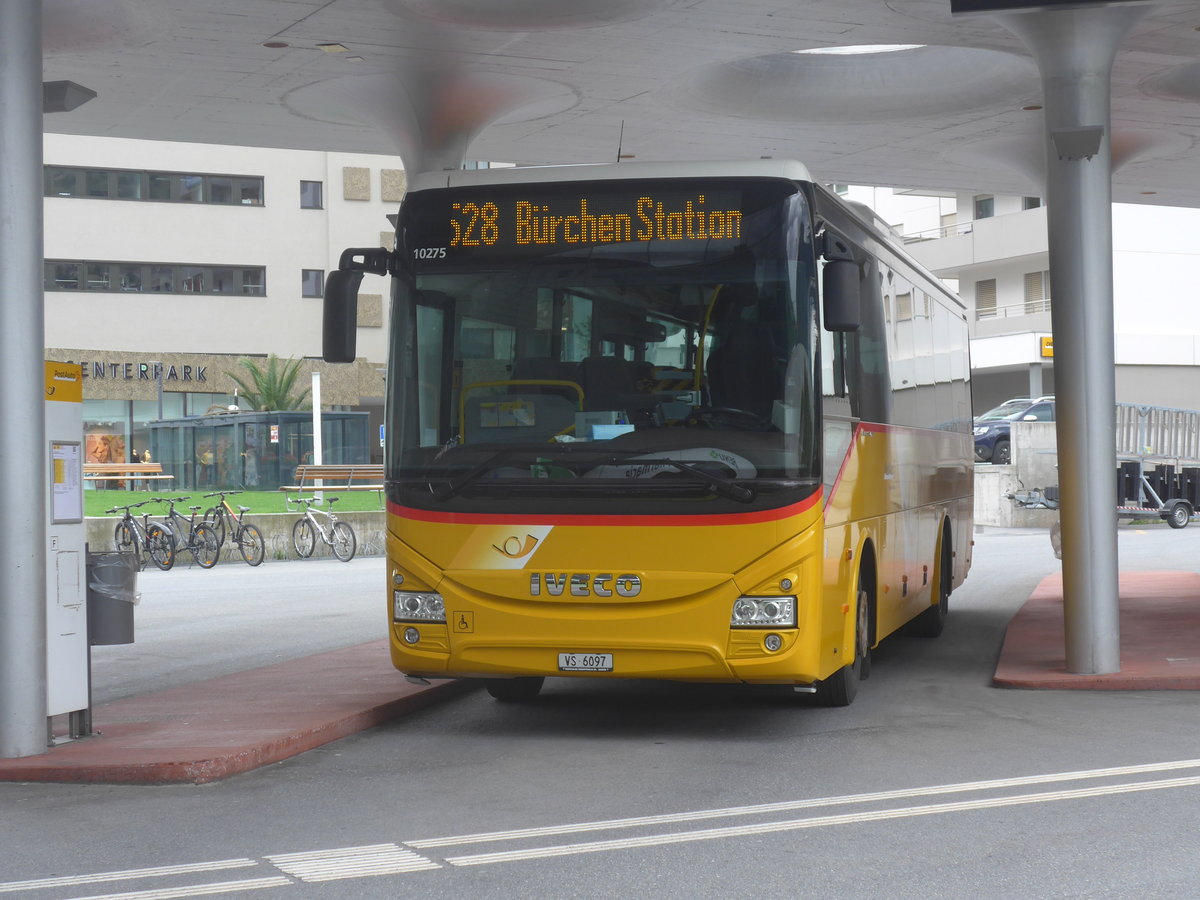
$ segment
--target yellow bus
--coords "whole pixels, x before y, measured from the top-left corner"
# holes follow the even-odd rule
[[[325,359],[353,361],[356,295],[364,272],[393,275],[386,419],[387,576],[392,660],[410,679],[477,677],[501,701],[532,700],[548,676],[789,685],[833,706],[850,704],[870,668],[871,648],[900,628],[932,637],[942,632],[951,593],[971,566],[973,452],[966,315],[959,299],[913,260],[866,207],[844,202],[791,160],[739,163],[630,164],[437,172],[413,178],[398,215],[395,251],[347,249],[325,292]]]

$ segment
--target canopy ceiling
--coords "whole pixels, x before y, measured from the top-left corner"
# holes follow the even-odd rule
[[[919,189],[1042,195],[1043,146],[1040,81],[1035,63],[1015,36],[990,16],[951,16],[949,0],[45,0],[44,9],[45,80],[74,80],[99,96],[73,112],[45,116],[47,131],[166,140],[401,154],[410,169],[454,166],[461,157],[529,163],[777,157],[799,158],[820,180]],[[1117,56],[1113,82],[1114,200],[1200,207],[1200,5],[1192,0],[1152,2]],[[863,45],[920,45],[889,52],[814,55],[795,51]]]

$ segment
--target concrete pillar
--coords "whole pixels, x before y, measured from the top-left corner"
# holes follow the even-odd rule
[[[1040,362],[1030,363],[1029,370],[1029,396],[1035,399],[1044,395],[1043,382],[1043,368]]]
[[[1113,325],[1110,79],[1116,48],[1143,13],[1144,7],[1094,5],[1089,7],[1010,13],[998,18],[1028,46],[1040,68],[1044,95],[1047,165],[1047,203],[1055,360],[1056,403],[1062,534],[1067,671],[1085,675],[1120,671],[1115,457],[1115,359]]]
[[[0,0],[0,343],[0,421],[6,425],[0,455],[5,473],[5,531],[0,543],[0,757],[10,758],[40,754],[47,749],[46,610],[47,525],[45,472],[48,453],[45,437],[44,390],[42,132],[41,0]]]

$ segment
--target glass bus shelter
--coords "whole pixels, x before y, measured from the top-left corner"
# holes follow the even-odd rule
[[[240,412],[148,422],[149,436],[150,460],[161,464],[164,473],[174,475],[173,490],[214,490],[219,489],[276,490],[280,485],[294,483],[296,465],[313,462],[313,419],[310,411]],[[322,462],[326,464],[357,464],[370,462],[367,412],[321,412]]]

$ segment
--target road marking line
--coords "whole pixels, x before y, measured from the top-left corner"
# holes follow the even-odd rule
[[[454,866],[467,866],[657,846],[723,838],[731,838],[848,824],[858,824],[904,818],[1086,798],[1200,785],[1200,776],[1024,795],[848,814],[665,834],[482,854],[446,858],[446,862]]]
[[[1077,771],[994,780],[958,783],[920,788],[810,799],[648,816],[490,832],[420,840],[402,841],[404,845],[421,849],[537,837],[685,822],[717,818],[754,815],[803,809],[930,796],[1068,781],[1200,768],[1200,758],[1191,760]]]
[[[74,898],[70,900],[173,900],[179,898],[202,896],[286,886],[292,886],[295,882],[283,876],[274,876],[265,878],[224,882],[131,892],[100,895],[90,895]]]
[[[0,883],[0,893],[68,886],[75,886],[107,882],[167,876],[179,874],[192,874],[209,871],[258,866],[255,860],[243,858],[200,863],[153,867],[75,876],[64,876],[22,881]]]
[[[319,882],[391,874],[398,874],[442,868],[439,864],[393,843],[273,855],[264,857],[281,870],[305,882]]]

